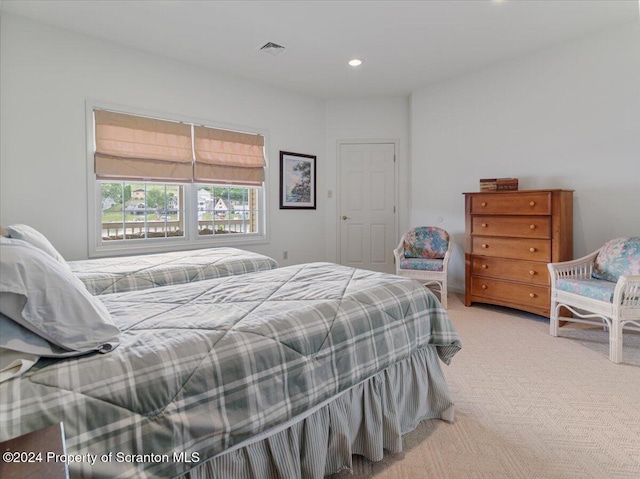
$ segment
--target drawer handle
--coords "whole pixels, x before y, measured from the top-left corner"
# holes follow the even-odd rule
[[[488,226],[486,223],[482,223],[481,225],[484,229],[485,228]]]
[[[481,206],[486,207],[487,205],[487,203],[486,202],[482,202],[481,205]]]
[[[484,284],[480,286],[482,287],[481,288],[484,290],[488,289],[486,288],[488,287]]]
[[[532,224],[531,226],[530,224],[530,228],[531,230],[535,230],[536,229],[536,225]]]
[[[532,298],[535,298],[536,296],[536,294],[535,293],[531,293],[528,295]]]
[[[488,248],[488,245],[487,244],[482,244],[482,248],[486,248],[484,249]]]
[[[482,269],[487,269],[488,267],[488,265],[484,264],[481,265]]]
[[[529,274],[533,276],[537,273],[533,270],[530,270],[529,273]]]
[[[528,250],[531,252],[536,252],[536,248],[532,247]]]
[[[535,202],[535,201],[532,201],[528,204],[533,207],[533,205],[534,207],[536,203]]]

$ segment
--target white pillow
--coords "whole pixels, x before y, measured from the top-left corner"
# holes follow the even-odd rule
[[[67,264],[64,258],[54,247],[44,235],[35,229],[25,224],[17,224],[15,225],[7,226],[6,229],[10,238],[23,240],[42,250],[58,261]]]
[[[36,363],[39,358],[38,356],[7,350],[1,347],[0,348],[0,382],[3,382],[7,380],[21,375],[32,367]]]
[[[75,277],[68,267],[57,261],[41,250],[23,241],[5,238],[0,238],[0,265],[2,272],[0,276],[0,313],[4,314],[23,327],[38,335],[59,348],[80,354],[94,351],[109,352],[119,344],[119,330],[113,323],[109,312],[99,299],[91,295],[80,280]],[[32,351],[37,355],[42,355],[42,351]],[[10,346],[3,339],[4,347]]]

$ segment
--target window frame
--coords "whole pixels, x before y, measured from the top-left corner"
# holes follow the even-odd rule
[[[91,100],[87,100],[85,109],[86,135],[87,197],[88,206],[87,210],[88,254],[89,258],[129,254],[154,253],[223,246],[236,247],[269,243],[269,163],[269,136],[267,130],[187,117]],[[258,189],[258,232],[238,235],[198,235],[198,225],[197,187],[201,182],[182,183],[184,193],[185,237],[146,238],[118,241],[102,241],[102,210],[100,181],[96,177],[94,165],[95,141],[94,109],[103,109],[125,114],[150,117],[165,120],[176,121],[209,127],[260,135],[264,136],[265,178],[262,187]],[[158,184],[170,184],[175,182],[146,182]],[[231,186],[210,184],[212,186]]]

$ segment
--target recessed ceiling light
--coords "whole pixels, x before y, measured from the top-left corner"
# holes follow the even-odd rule
[[[358,66],[362,64],[364,60],[356,58],[351,60],[347,63],[351,66]]]

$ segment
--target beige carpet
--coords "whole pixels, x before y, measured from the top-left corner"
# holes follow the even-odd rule
[[[624,333],[623,365],[608,361],[608,334],[601,329],[570,323],[560,329],[561,337],[553,338],[548,333],[548,319],[495,306],[478,305],[465,309],[460,297],[449,294],[449,314],[462,338],[463,348],[454,358],[451,366],[442,365],[457,409],[455,423],[432,420],[424,421],[419,427],[404,437],[405,452],[397,455],[387,454],[382,462],[372,463],[360,457],[355,457],[353,473],[346,471],[333,475],[334,479],[349,479],[530,478],[640,478],[640,333]]]

